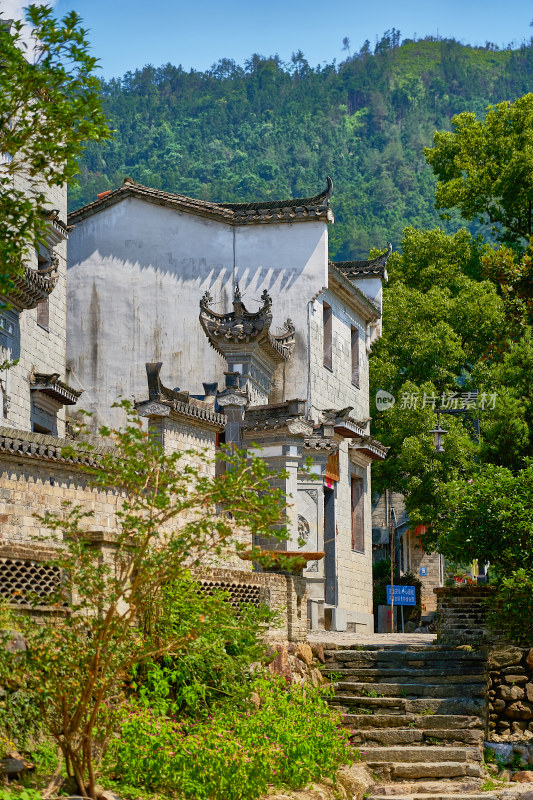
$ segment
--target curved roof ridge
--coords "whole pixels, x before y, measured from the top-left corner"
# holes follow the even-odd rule
[[[387,263],[392,253],[392,244],[387,242],[387,249],[373,259],[340,261],[329,261],[332,265],[342,272],[348,275],[383,274],[386,268]]]
[[[305,198],[293,198],[285,200],[276,200],[241,203],[220,203],[219,205],[225,208],[236,211],[248,210],[259,209],[257,210],[280,208],[288,208],[298,206],[306,206],[321,205],[329,202],[333,187],[333,180],[327,175],[327,188],[322,192],[314,196]]]
[[[68,214],[69,223],[74,224],[89,216],[106,208],[127,197],[137,197],[153,203],[214,218],[234,225],[287,222],[324,219],[328,221],[332,219],[329,204],[333,186],[331,178],[327,177],[327,188],[321,193],[309,198],[297,198],[280,201],[262,201],[247,203],[219,203],[192,198],[182,194],[169,192],[144,186],[128,176],[118,189],[100,194],[96,200]]]

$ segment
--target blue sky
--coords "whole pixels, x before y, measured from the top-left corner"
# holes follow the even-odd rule
[[[533,15],[533,0],[435,0],[291,0],[238,0],[232,3],[210,0],[55,0],[55,10],[59,16],[74,8],[83,18],[96,54],[101,61],[101,74],[108,78],[151,63],[156,66],[169,62],[202,71],[220,58],[229,57],[242,64],[254,51],[266,56],[277,52],[283,60],[289,60],[292,52],[301,48],[311,65],[343,59],[342,41],[347,35],[356,51],[367,38],[373,43],[387,29],[394,27],[400,30],[403,38],[428,35],[454,37],[466,43],[483,44],[488,40],[504,46],[511,42],[519,43],[533,33],[529,25]],[[25,3],[18,0],[0,0],[0,10],[8,11]]]

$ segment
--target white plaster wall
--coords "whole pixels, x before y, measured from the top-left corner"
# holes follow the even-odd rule
[[[329,290],[325,290],[313,303],[310,318],[310,345],[311,405],[313,417],[318,418],[320,409],[353,407],[352,415],[361,421],[369,416],[369,385],[368,356],[365,345],[365,323]],[[323,305],[324,301],[332,308],[332,370],[323,365]],[[359,348],[359,388],[352,383],[351,348],[351,326],[358,329],[360,337]]]
[[[339,478],[336,495],[337,544],[338,605],[348,611],[348,623],[356,624],[356,630],[373,632],[372,581],[372,525],[371,502],[371,471],[366,459],[353,460],[348,452],[347,442],[343,442],[339,449]],[[351,477],[353,473],[364,480],[364,552],[352,551],[351,510]]]
[[[50,373],[59,372],[60,378],[65,381],[66,333],[66,242],[62,242],[53,249],[59,260],[58,282],[49,298],[49,330],[37,325],[37,309],[31,309],[20,312],[9,311],[0,313],[5,320],[14,326],[13,335],[7,335],[5,326],[0,332],[0,361],[19,358],[19,364],[1,373],[2,391],[9,399],[7,413],[4,413],[4,405],[0,396],[0,419],[2,424],[28,431],[32,430],[32,408],[29,378],[32,368],[37,372]],[[47,208],[58,209],[60,219],[66,221],[66,187],[46,187]],[[63,437],[65,430],[65,408],[60,407],[57,417],[57,434]],[[33,251],[28,260],[29,267],[37,268],[37,255]],[[24,181],[16,181],[17,188],[26,189]],[[34,418],[43,416],[37,413]],[[43,425],[46,420],[41,418]]]
[[[81,406],[96,413],[96,421],[119,421],[107,411],[119,395],[144,399],[147,393],[144,362],[163,360],[162,380],[169,386],[178,386],[195,394],[203,394],[202,381],[222,381],[226,362],[210,346],[198,322],[200,298],[207,289],[214,297],[213,307],[220,312],[230,310],[234,284],[238,280],[246,306],[253,311],[260,307],[260,294],[267,288],[273,299],[273,332],[290,316],[296,327],[296,348],[285,372],[286,398],[306,398],[308,389],[307,358],[307,302],[325,285],[327,278],[327,226],[325,222],[257,225],[238,228],[129,197],[115,205],[78,223],[69,240],[67,357],[74,374],[86,390]]]

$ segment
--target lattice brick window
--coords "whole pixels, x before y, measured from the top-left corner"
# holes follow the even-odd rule
[[[61,581],[60,569],[56,566],[37,561],[0,558],[0,596],[12,604],[27,606],[36,597],[43,601],[45,606],[47,598],[55,592]]]
[[[257,607],[261,604],[264,600],[260,586],[233,582],[199,580],[199,582],[207,595],[213,596],[216,591],[221,590],[228,592],[230,605],[237,611],[242,604],[252,604]]]

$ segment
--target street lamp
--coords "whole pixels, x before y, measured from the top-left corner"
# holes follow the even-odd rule
[[[435,452],[440,453],[446,452],[442,443],[442,437],[448,433],[448,431],[442,428],[440,424],[440,413],[442,413],[438,410],[436,411],[438,419],[435,429],[431,430],[430,433],[434,434]]]

